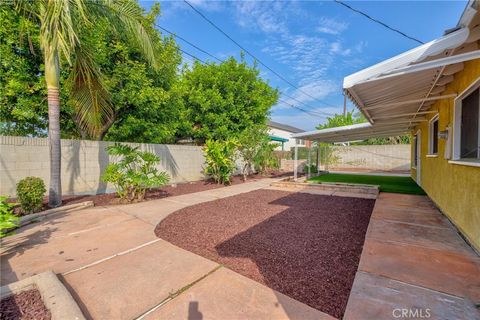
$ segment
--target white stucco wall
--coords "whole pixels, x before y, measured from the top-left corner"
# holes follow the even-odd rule
[[[276,128],[269,127],[269,134],[273,136],[289,139],[289,141],[285,142],[284,145],[284,150],[289,152],[292,146],[293,148],[296,144],[296,139],[290,136],[294,133]],[[281,144],[280,146],[275,149],[277,150],[282,150]],[[299,146],[305,146],[300,144],[299,144]]]

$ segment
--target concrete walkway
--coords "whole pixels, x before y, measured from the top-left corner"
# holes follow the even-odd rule
[[[268,187],[273,180],[267,179],[229,187],[130,205],[91,208],[65,214],[60,213],[40,222],[19,229],[16,234],[1,241],[1,281],[2,285],[52,269],[68,288],[88,318],[101,319],[334,319],[327,315],[204,258],[179,248],[155,236],[153,231],[157,223],[174,211],[191,205]],[[396,319],[406,310],[424,318],[429,314],[431,319],[480,319],[480,313],[474,306],[480,302],[480,259],[465,243],[446,219],[434,208],[428,197],[381,193],[377,200],[368,229],[364,248],[344,319]]]
[[[153,231],[158,222],[173,212],[187,206],[255,190],[269,186],[272,178],[222,188],[130,205],[90,208],[66,214],[55,214],[45,220],[18,229],[15,235],[3,239],[1,245],[1,285],[7,284],[52,269],[61,279],[72,294],[87,318],[96,319],[226,319],[285,319],[289,318],[306,319],[333,319],[327,315],[256,282],[220,266],[216,263],[177,247],[155,236]]]
[[[344,319],[392,319],[407,318],[454,319],[480,319],[480,312],[474,305],[480,303],[480,258],[463,240],[449,222],[433,205],[427,197],[421,196],[380,193],[374,208],[367,233],[359,267],[349,299]]]

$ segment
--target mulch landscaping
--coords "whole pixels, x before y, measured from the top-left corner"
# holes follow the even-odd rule
[[[0,320],[47,320],[51,319],[51,315],[49,311],[45,306],[43,302],[40,294],[37,289],[30,289],[32,290],[27,290],[0,300]]]
[[[204,181],[199,181],[169,185],[159,188],[155,188],[147,191],[144,201],[154,200],[158,199],[203,191],[213,189],[225,187],[224,185],[218,184],[210,180],[202,180]],[[121,202],[115,193],[104,193],[106,194],[88,195],[67,195],[62,197],[62,206],[89,201],[93,201],[95,206],[103,206],[124,204],[128,204],[130,202]],[[247,182],[251,182],[266,178],[273,178],[293,175],[291,172],[286,172],[276,171],[269,174],[253,174],[247,177],[247,181],[243,181],[243,176],[237,175],[232,177],[230,186]],[[48,210],[48,197],[45,197],[42,210]],[[16,215],[23,215],[19,206],[13,209]],[[15,202],[15,198],[8,201]]]
[[[239,273],[319,310],[338,318],[343,316],[358,265],[366,231],[375,200],[317,195],[273,190],[258,190],[251,192],[188,207],[171,214],[156,227],[155,232],[157,236],[185,249],[217,262]]]

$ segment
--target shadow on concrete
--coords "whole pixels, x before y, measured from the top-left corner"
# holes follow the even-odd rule
[[[27,251],[43,244],[47,243],[53,232],[59,229],[55,225],[62,222],[57,222],[51,217],[60,218],[68,213],[56,213],[58,214],[51,215],[48,220],[34,223],[24,226],[15,230],[13,235],[1,239],[1,257],[0,261],[1,273],[1,284],[2,286],[19,280],[25,278],[23,274],[19,275],[15,272],[10,264],[10,261],[13,257],[22,255]],[[45,228],[31,233],[28,231],[34,228],[38,228],[39,225]]]
[[[190,303],[189,301],[188,316],[188,320],[201,320],[203,319],[203,315],[199,310],[199,302],[197,301],[191,301]]]

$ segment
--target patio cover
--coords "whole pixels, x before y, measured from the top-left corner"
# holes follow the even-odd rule
[[[343,142],[378,137],[394,136],[410,132],[419,122],[426,121],[425,115],[434,112],[429,110],[430,106],[438,100],[455,98],[456,93],[444,94],[447,84],[452,81],[455,73],[463,70],[463,62],[480,58],[480,53],[478,41],[480,37],[480,16],[478,12],[478,2],[470,1],[458,25],[455,29],[447,31],[444,36],[346,77],[343,85],[345,93],[368,119],[368,123],[313,131],[295,134],[291,137],[312,140],[317,140],[327,142]]]

